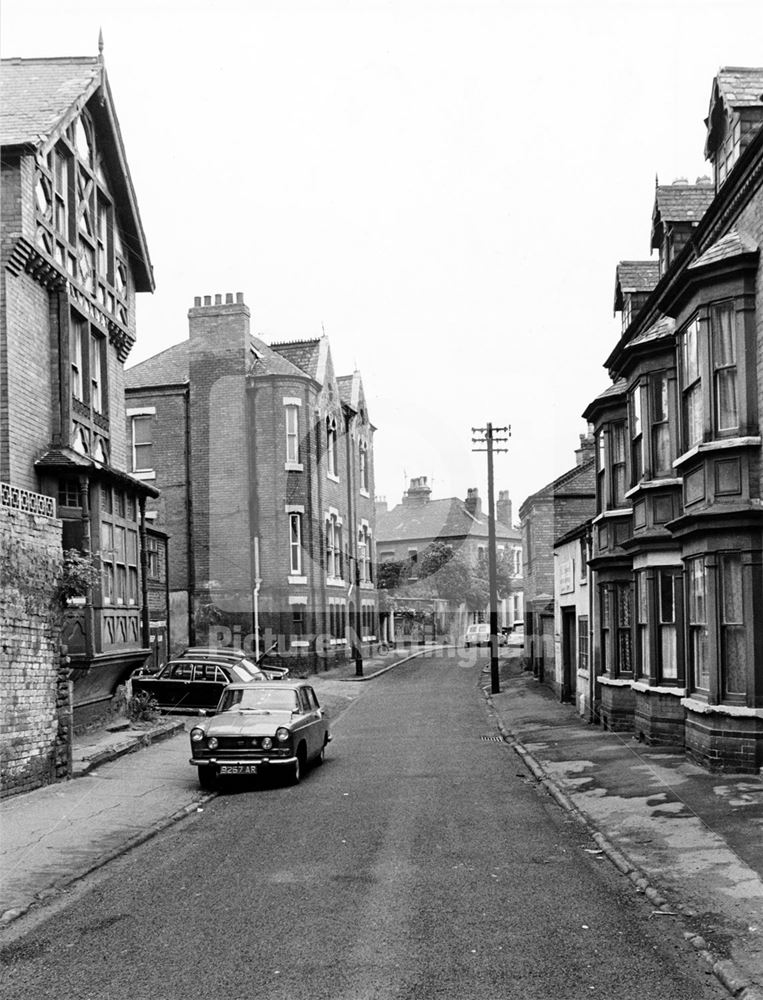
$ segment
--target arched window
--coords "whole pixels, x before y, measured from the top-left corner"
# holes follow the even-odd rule
[[[332,416],[327,417],[327,471],[330,476],[336,477],[338,465],[337,458],[337,428],[336,419]]]

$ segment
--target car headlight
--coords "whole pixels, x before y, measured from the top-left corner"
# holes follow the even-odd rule
[[[273,745],[273,740],[269,737],[264,737],[261,742],[262,749],[267,750],[271,749]]]
[[[194,728],[191,730],[190,737],[192,742],[199,742],[204,740],[206,734],[204,730],[200,728]]]
[[[286,742],[290,737],[290,733],[288,729],[283,727],[279,727],[276,732],[276,739],[280,742]]]
[[[208,747],[211,749],[216,749],[218,745],[218,741],[216,737],[211,737],[208,741]]]

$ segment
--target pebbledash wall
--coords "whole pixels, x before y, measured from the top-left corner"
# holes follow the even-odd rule
[[[71,691],[67,671],[61,664],[59,643],[61,615],[56,600],[62,562],[62,523],[57,517],[18,508],[38,505],[50,499],[10,488],[3,484],[3,503],[0,507],[0,797],[29,790],[68,776],[71,769]]]

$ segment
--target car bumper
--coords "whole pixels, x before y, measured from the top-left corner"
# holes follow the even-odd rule
[[[249,757],[226,757],[222,758],[216,757],[203,757],[205,758],[192,757],[188,760],[190,764],[196,766],[208,766],[217,769],[221,766],[226,765],[253,765],[265,767],[276,766],[293,765],[297,760],[296,756],[290,756],[288,757],[259,757],[255,758]]]

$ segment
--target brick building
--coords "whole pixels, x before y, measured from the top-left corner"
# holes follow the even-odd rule
[[[127,428],[133,475],[162,489],[149,518],[172,537],[169,589],[172,647],[193,643],[243,644],[256,654],[278,641],[280,652],[297,670],[348,655],[353,624],[367,645],[376,639],[376,592],[374,580],[373,426],[369,420],[360,373],[336,377],[327,337],[269,345],[250,334],[250,312],[240,293],[197,298],[189,313],[189,337],[127,371]]]
[[[40,508],[38,494],[51,498],[61,526],[63,549],[77,549],[89,558],[100,576],[67,609],[62,631],[73,683],[73,723],[80,726],[107,709],[116,684],[147,657],[149,645],[145,564],[145,501],[157,491],[129,475],[124,412],[124,364],[135,339],[135,295],[154,288],[149,255],[101,54],[93,58],[7,59],[0,66],[3,101],[0,129],[2,148],[2,281],[0,285],[0,479],[13,491],[26,491],[26,509]],[[9,695],[7,675],[2,676],[4,702]]]
[[[377,554],[380,562],[409,562],[414,577],[416,561],[433,542],[444,543],[473,567],[488,560],[488,517],[476,488],[469,489],[465,500],[455,497],[431,499],[431,490],[426,477],[412,478],[401,503],[389,509],[385,501],[377,502]],[[497,558],[508,562],[513,576],[510,591],[500,602],[499,624],[507,627],[523,619],[523,599],[521,534],[512,524],[512,505],[508,491],[500,491],[496,507],[496,540]],[[417,605],[429,618],[436,612],[440,616],[439,631],[458,635],[464,630],[468,616],[464,608],[459,612],[446,602],[422,597]],[[400,612],[406,608],[415,609],[417,598],[409,586],[407,595],[397,602],[397,628],[390,620],[385,638],[401,638],[412,625],[412,614],[405,622]],[[485,608],[470,614],[473,620],[485,614]]]
[[[694,760],[708,768],[757,772],[763,762],[763,459],[760,424],[763,369],[763,317],[758,300],[763,292],[759,247],[763,238],[763,69],[722,68],[712,83],[705,148],[714,178],[657,187],[652,216],[652,247],[659,251],[659,269],[652,286],[636,303],[627,287],[616,293],[616,306],[622,313],[622,336],[605,362],[612,383],[588,405],[584,415],[594,426],[596,442],[597,513],[593,523],[592,567],[595,586],[593,648],[601,720],[608,728],[632,731],[649,743],[683,747]]]
[[[595,481],[592,437],[581,434],[580,446],[576,451],[576,465],[526,499],[520,509],[520,517],[524,563],[525,619],[525,652],[526,664],[540,680],[547,683],[562,695],[564,679],[557,670],[556,643],[557,626],[554,615],[555,586],[554,545],[558,539],[577,528],[594,513],[595,495]]]

